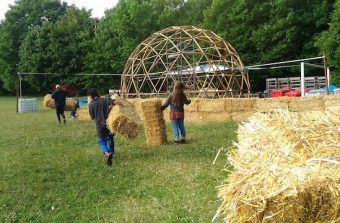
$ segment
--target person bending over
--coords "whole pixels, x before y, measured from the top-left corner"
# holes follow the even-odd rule
[[[188,105],[192,102],[187,98],[184,92],[184,90],[185,86],[181,83],[182,82],[176,81],[174,85],[173,90],[164,103],[160,109],[165,110],[170,104],[170,117],[172,125],[173,134],[175,139],[175,143],[183,143],[185,142],[186,132],[184,125],[184,104]],[[181,135],[181,138],[179,137],[179,131]]]

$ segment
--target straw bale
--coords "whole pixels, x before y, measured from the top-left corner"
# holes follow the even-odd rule
[[[235,112],[229,113],[231,120],[235,121],[236,122],[242,122],[247,120],[255,113],[252,111],[248,112]]]
[[[127,99],[127,101],[133,104],[137,113],[138,116],[141,123],[144,121],[144,117],[142,112],[141,103],[143,99],[139,98],[135,98],[133,99]]]
[[[135,107],[137,113],[141,121],[144,121],[144,117],[142,113],[141,103],[143,99],[139,98],[135,98],[133,99],[127,99],[128,102],[132,103]]]
[[[86,121],[91,120],[91,118],[88,110],[86,109],[87,110],[83,109],[78,109],[76,113],[76,117],[78,120],[82,120]]]
[[[190,104],[188,105],[186,105],[185,110],[189,112],[197,112],[198,110],[198,104],[200,99],[196,98],[192,99]]]
[[[198,123],[202,123],[212,121],[217,121],[215,122],[222,121],[226,121],[231,120],[231,117],[229,112],[215,112],[217,113],[209,112],[186,112],[185,115],[185,121],[187,122]]]
[[[247,112],[254,111],[254,107],[256,99],[254,98],[224,98],[226,99],[221,99],[225,101],[225,107],[224,111],[236,113],[239,112]]]
[[[294,112],[307,111],[311,111],[315,110],[320,111],[324,111],[325,109],[324,103],[321,96],[311,96],[309,97],[291,97],[289,102],[288,105],[289,110]]]
[[[199,112],[220,112],[224,111],[225,107],[225,100],[223,99],[200,99],[198,100],[197,101],[197,108]]]
[[[219,190],[219,196],[223,201],[217,212],[216,216],[222,215],[226,222],[247,222],[251,223],[264,222],[297,222],[301,223],[324,222],[338,222],[340,218],[340,154],[339,150],[340,136],[339,122],[331,121],[339,118],[339,113],[335,119],[333,114],[327,112],[319,115],[309,117],[282,110],[269,113],[256,113],[246,122],[239,126],[238,133],[238,142],[234,144],[237,149],[232,150],[228,155],[228,160],[235,167]]]
[[[286,109],[288,108],[288,104],[291,99],[292,98],[286,97],[279,97],[275,98],[260,98],[256,99],[256,101],[254,107],[256,111],[265,112],[270,112],[274,110],[281,109]]]
[[[115,99],[121,103],[121,105],[119,105],[113,106],[110,112],[107,120],[106,123],[111,133],[117,133],[122,136],[126,138],[134,138],[138,135],[140,128],[140,121],[136,111],[135,106],[131,103],[121,98],[116,97],[118,98]]]
[[[64,110],[67,111],[72,111],[76,109],[75,100],[74,98],[66,98],[65,105],[65,106]],[[47,94],[44,98],[44,105],[45,107],[55,109],[55,104],[54,99],[51,98],[52,95],[51,94]]]
[[[326,112],[329,112],[335,114],[333,115],[340,114],[340,106],[328,106],[325,108]]]
[[[323,96],[322,99],[324,102],[325,107],[334,106],[340,106],[340,95],[326,95],[328,96]]]
[[[47,94],[44,98],[43,104],[44,102],[44,107],[49,108],[55,109],[55,105],[54,101],[51,97],[51,94]]]
[[[152,145],[159,145],[163,144],[167,142],[166,129],[165,122],[161,108],[162,103],[160,99],[144,99],[141,103],[142,112],[144,117],[145,133],[147,141],[147,144]]]

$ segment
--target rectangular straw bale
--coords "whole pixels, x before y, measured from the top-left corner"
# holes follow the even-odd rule
[[[144,117],[145,133],[147,141],[147,144],[152,145],[159,145],[163,144],[167,142],[166,129],[165,122],[161,108],[162,103],[160,99],[144,99],[141,103],[142,112]]]
[[[226,98],[222,100],[225,100],[225,111],[230,112],[249,112],[254,110],[254,106],[256,99],[252,98]]]
[[[185,122],[199,123],[203,123],[213,121],[217,122],[222,121],[226,121],[231,120],[231,116],[229,112],[218,112],[214,113],[210,112],[186,112],[185,115]]]
[[[311,96],[309,97],[291,97],[289,103],[288,101],[288,105],[289,111],[297,112],[306,111],[324,111],[325,109],[324,103],[321,97],[319,96]]]
[[[325,109],[326,112],[329,112],[333,114],[340,114],[340,106],[327,106]]]
[[[138,135],[140,128],[140,121],[137,114],[135,107],[133,104],[121,98],[119,98],[115,99],[121,103],[121,105],[117,105],[113,106],[110,112],[106,123],[111,133],[117,133],[122,136],[126,138],[134,138]]]
[[[255,105],[254,107],[256,111],[263,112],[270,112],[274,110],[281,109],[286,109],[288,108],[288,104],[291,99],[290,97],[278,97],[276,98],[260,98],[256,99]]]
[[[198,104],[200,99],[196,98],[192,99],[190,104],[189,105],[185,105],[185,111],[192,112],[197,112],[198,110]]]
[[[126,100],[134,105],[139,118],[141,121],[142,122],[144,121],[144,117],[142,113],[141,103],[143,99],[139,98],[135,98],[131,99],[128,99]]]
[[[82,120],[86,121],[91,120],[91,118],[88,110],[86,109],[87,110],[83,109],[78,109],[76,113],[76,117],[78,120]]]
[[[67,111],[72,111],[76,109],[75,100],[74,98],[66,98],[65,105],[65,106],[64,110]],[[44,105],[45,107],[55,109],[55,104],[54,99],[51,98],[52,95],[51,94],[47,94],[44,98]]]
[[[230,113],[231,120],[235,121],[236,122],[241,122],[246,121],[256,112],[250,111],[247,111],[243,112],[236,112]]]
[[[200,112],[220,112],[224,111],[225,107],[225,100],[223,99],[198,99],[197,102],[197,110]]]
[[[340,95],[329,95],[325,96],[322,96],[322,99],[324,102],[325,107],[332,106],[340,106]]]

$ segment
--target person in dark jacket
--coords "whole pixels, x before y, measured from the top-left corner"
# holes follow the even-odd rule
[[[91,100],[89,104],[89,113],[92,120],[95,120],[96,125],[96,129],[98,137],[98,143],[103,155],[107,160],[107,165],[110,166],[112,165],[112,159],[115,152],[114,147],[114,136],[108,129],[106,123],[111,106],[120,104],[118,101],[114,100],[109,97],[101,98],[98,92],[95,88],[90,88],[92,89],[88,89],[88,96],[90,96]]]
[[[165,110],[170,104],[170,117],[172,125],[173,133],[175,139],[175,143],[183,143],[185,142],[186,132],[184,125],[184,104],[188,105],[192,102],[187,98],[184,92],[185,87],[181,82],[177,81],[176,81],[174,85],[172,93],[170,94],[160,109]],[[179,131],[181,135],[181,139],[179,136]]]
[[[60,115],[61,116],[62,116],[64,124],[66,124],[66,120],[64,112],[65,105],[67,93],[61,89],[60,85],[56,85],[56,89],[53,93],[51,97],[55,101],[56,113],[59,123],[60,125],[61,123]]]

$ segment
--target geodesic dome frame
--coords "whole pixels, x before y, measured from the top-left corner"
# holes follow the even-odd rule
[[[160,31],[153,34],[139,44],[127,60],[121,79],[121,92],[124,97],[145,97],[165,95],[171,91],[171,87],[176,80],[180,81],[188,87],[187,93],[192,97],[227,97],[240,96],[245,93],[249,94],[250,88],[248,73],[244,71],[244,66],[239,56],[234,48],[220,37],[211,31],[197,28],[192,26],[173,26]]]

